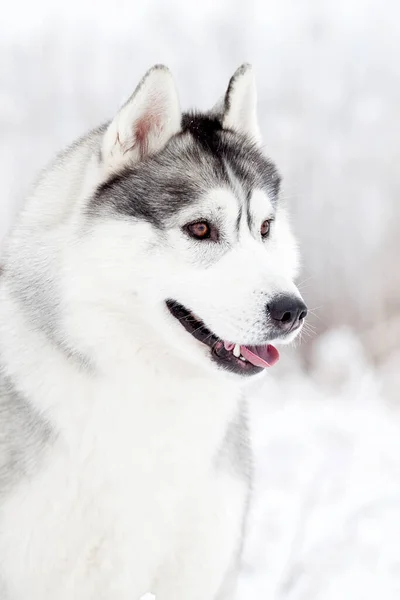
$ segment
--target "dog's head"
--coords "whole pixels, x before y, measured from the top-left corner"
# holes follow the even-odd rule
[[[276,168],[263,154],[256,120],[256,91],[251,67],[244,65],[232,77],[223,101],[208,114],[181,113],[171,73],[164,67],[155,67],[148,72],[133,95],[102,134],[100,155],[98,161],[99,182],[85,209],[90,231],[78,248],[83,284],[79,286],[79,299],[93,295],[92,306],[106,306],[109,313],[123,315],[123,322],[139,320],[146,323],[150,338],[186,360],[224,372],[250,376],[275,363],[279,355],[273,344],[292,341],[301,329],[307,309],[293,281],[297,267],[297,252],[279,196],[280,179]]]

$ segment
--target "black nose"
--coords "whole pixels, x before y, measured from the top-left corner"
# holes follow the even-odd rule
[[[271,300],[267,307],[268,314],[274,325],[286,331],[296,328],[307,315],[307,307],[301,299],[294,296],[285,296],[281,295]]]

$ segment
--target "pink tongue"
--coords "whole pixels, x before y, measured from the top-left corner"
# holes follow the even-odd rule
[[[265,368],[273,366],[279,359],[279,351],[272,345],[268,345],[264,346],[240,346],[241,355],[249,362],[255,366]],[[230,351],[234,349],[234,344],[230,343],[224,342],[225,349]]]
[[[277,349],[272,345],[268,345],[264,346],[249,346],[251,347],[241,346],[240,348],[242,356],[251,363],[256,366],[265,368],[273,366],[279,359],[279,353]]]

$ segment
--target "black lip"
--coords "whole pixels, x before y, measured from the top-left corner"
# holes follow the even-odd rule
[[[254,365],[247,361],[245,362],[240,359],[235,357],[232,352],[225,349],[223,341],[206,327],[204,323],[195,317],[192,312],[177,302],[169,299],[165,302],[168,310],[195,339],[209,347],[212,360],[221,367],[233,373],[245,376],[254,375],[264,370]]]

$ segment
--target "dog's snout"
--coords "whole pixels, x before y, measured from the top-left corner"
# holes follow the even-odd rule
[[[281,329],[287,331],[294,329],[303,321],[307,314],[307,308],[304,302],[300,298],[293,296],[285,296],[281,295],[269,302],[267,306],[267,311],[272,322]]]

